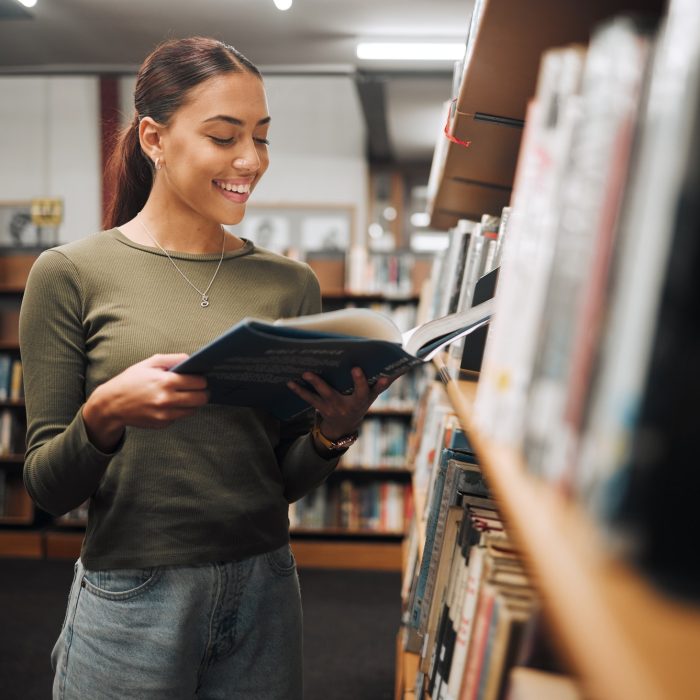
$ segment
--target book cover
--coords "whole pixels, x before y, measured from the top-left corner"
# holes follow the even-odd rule
[[[447,463],[441,495],[436,494],[433,504],[437,504],[437,511],[434,523],[434,531],[430,551],[426,545],[423,558],[427,558],[427,570],[422,594],[425,604],[421,609],[418,627],[420,633],[425,634],[428,618],[427,618],[434,595],[434,590],[445,534],[446,521],[451,508],[459,503],[463,494],[475,495],[481,497],[488,496],[489,492],[479,467],[466,460],[470,456],[443,448],[441,459],[441,468]]]
[[[478,696],[479,700],[499,700],[504,682],[513,663],[514,654],[512,650],[517,649],[522,639],[525,627],[536,605],[533,595],[513,596],[500,591],[497,595],[497,612],[490,635],[479,685]]]
[[[303,383],[302,372],[315,372],[338,391],[349,392],[354,387],[351,372],[352,367],[361,367],[371,385],[380,377],[399,376],[428,361],[443,347],[488,322],[492,312],[491,301],[463,313],[439,318],[402,333],[389,318],[365,308],[352,308],[273,322],[249,318],[241,321],[170,370],[181,373],[203,375],[207,378],[212,403],[264,408],[280,419],[287,419],[308,408],[308,404],[286,387],[289,380]]]
[[[647,106],[643,114],[637,161],[621,233],[621,252],[601,355],[584,428],[577,474],[577,495],[604,526],[614,520],[615,528],[606,529],[609,542],[652,572],[657,581],[675,592],[697,598],[700,563],[691,533],[697,531],[698,511],[691,495],[697,492],[698,479],[694,468],[695,422],[697,391],[697,282],[692,268],[697,262],[698,116],[700,112],[700,56],[697,43],[700,12],[678,4],[670,13],[656,50]]]
[[[440,618],[444,616],[444,597],[448,582],[450,568],[454,560],[454,554],[457,543],[457,535],[463,516],[463,507],[458,503],[457,505],[448,506],[443,538],[437,558],[437,568],[427,616],[426,630],[424,635],[425,646],[421,661],[421,668],[424,672],[429,673],[434,664],[435,659],[436,637],[438,633],[438,625]]]
[[[571,462],[575,436],[563,420],[569,389],[579,410],[590,382],[588,365],[593,344],[597,343],[599,316],[606,308],[605,288],[609,258],[617,233],[617,218],[627,180],[634,121],[638,113],[650,47],[646,27],[622,16],[603,25],[593,35],[585,64],[582,93],[582,117],[572,139],[570,161],[560,202],[561,212],[542,321],[528,395],[527,430],[525,438],[526,459],[531,470],[552,481],[561,481]]]
[[[580,47],[571,46],[547,50],[542,56],[535,97],[529,104],[516,170],[508,237],[504,245],[497,291],[495,297],[497,310],[486,340],[475,406],[475,416],[480,428],[495,438],[515,446],[521,444],[524,422],[529,410],[526,393],[535,356],[538,329],[543,317],[544,302],[558,228],[558,201],[565,186],[571,138],[580,117],[578,92],[584,52]]]

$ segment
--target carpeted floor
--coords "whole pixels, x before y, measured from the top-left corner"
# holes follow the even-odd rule
[[[305,624],[305,700],[390,700],[393,696],[395,639],[400,616],[400,574],[357,571],[333,571],[302,569],[300,575]],[[63,619],[68,590],[72,577],[72,561],[0,560],[0,697],[4,700],[49,700],[52,677],[49,662],[50,651]]]

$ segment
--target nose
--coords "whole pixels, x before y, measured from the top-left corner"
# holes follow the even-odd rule
[[[260,167],[260,159],[254,146],[252,146],[243,153],[234,158],[233,163],[233,167],[244,172],[257,172]]]

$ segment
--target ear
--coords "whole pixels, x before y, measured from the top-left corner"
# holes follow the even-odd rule
[[[149,116],[142,118],[139,124],[139,138],[141,147],[145,155],[149,157],[154,164],[156,159],[164,157],[162,139],[163,131],[164,127]]]

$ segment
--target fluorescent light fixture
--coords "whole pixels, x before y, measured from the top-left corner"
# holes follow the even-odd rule
[[[453,61],[463,59],[465,52],[465,42],[457,43],[393,42],[361,42],[357,44],[356,54],[358,58],[369,60],[403,60],[420,61],[424,60],[447,61]]]
[[[289,9],[292,5],[293,0],[274,0],[274,3],[278,10],[285,11]]]
[[[23,5],[28,8],[34,7],[36,5],[37,1],[38,0],[19,0],[19,2]]]

